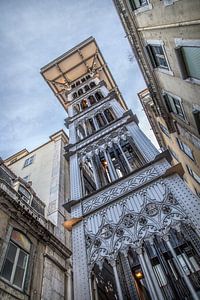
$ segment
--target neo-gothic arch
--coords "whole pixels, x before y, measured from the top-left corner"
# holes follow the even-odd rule
[[[85,85],[84,88],[85,92],[88,92],[90,89],[89,85]]]
[[[134,195],[120,201],[116,204],[111,205],[97,213],[92,215],[85,220],[85,231],[87,238],[87,248],[89,260],[88,263],[93,264],[106,258],[112,258],[117,256],[119,252],[130,246],[136,248],[139,246],[138,241],[140,241],[140,245],[146,240],[156,235],[160,236],[165,235],[169,232],[170,228],[178,228],[183,222],[188,223],[187,216],[176,200],[163,182],[160,183],[151,185],[151,188],[139,192]],[[159,197],[159,201],[156,200],[158,191],[160,191]]]
[[[91,89],[95,87],[96,85],[97,84],[93,81],[91,81],[89,85]]]
[[[80,96],[84,93],[82,88],[81,87],[78,91],[78,96]]]
[[[95,96],[97,100],[98,101],[102,100],[104,97],[101,91],[99,89],[96,93],[95,91]]]
[[[84,128],[81,124],[79,124],[76,129],[76,133],[77,133],[78,140],[81,140],[85,138],[86,136],[86,134]]]

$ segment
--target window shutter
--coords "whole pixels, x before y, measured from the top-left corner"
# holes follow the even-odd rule
[[[180,74],[182,79],[187,79],[188,77],[188,75],[186,67],[182,53],[181,48],[182,47],[178,47],[176,48],[175,49],[175,54],[177,59],[178,67],[179,65]]]
[[[169,113],[173,112],[173,109],[172,109],[170,101],[167,95],[168,94],[163,94],[163,97],[168,110],[168,112],[171,112]]]
[[[132,10],[136,10],[137,8],[135,4],[135,1],[133,0],[128,1],[130,2],[130,7],[131,5]]]
[[[197,129],[200,135],[200,111],[196,109],[194,111],[193,109],[193,114],[195,121]]]
[[[188,75],[193,78],[200,79],[200,47],[197,47],[187,46],[181,48],[182,55],[185,63],[186,68],[188,72]]]
[[[147,45],[146,48],[147,53],[151,63],[152,67],[155,68],[157,67],[154,57],[152,52],[151,45]]]

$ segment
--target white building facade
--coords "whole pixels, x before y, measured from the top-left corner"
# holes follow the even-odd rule
[[[139,128],[137,118],[131,111],[127,109],[108,68],[94,39],[90,38],[41,69],[42,74],[68,113],[66,123],[69,129],[69,144],[66,148],[66,156],[69,160],[70,168],[70,200],[64,207],[71,211],[71,220],[67,222],[66,227],[72,231],[74,300],[101,299],[199,299],[200,283],[200,245],[199,241],[200,227],[200,203],[195,195],[190,191],[181,178],[183,171],[181,164],[171,167],[170,162],[170,157],[168,152],[159,153],[150,141]]]

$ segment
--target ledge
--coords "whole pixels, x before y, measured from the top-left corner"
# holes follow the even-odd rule
[[[112,189],[113,187],[113,185],[115,185],[121,181],[123,181],[136,174],[140,172],[146,168],[165,158],[169,163],[172,161],[172,157],[169,151],[170,150],[166,150],[161,153],[158,154],[153,161],[147,163],[138,169],[131,172],[122,178],[118,178],[118,179],[109,184],[109,188]],[[88,199],[93,197],[97,194],[108,188],[108,185],[106,186],[104,186],[90,194],[90,195],[85,196],[80,199],[76,200],[71,200],[64,204],[63,206],[70,214],[71,212],[71,208],[76,205]]]

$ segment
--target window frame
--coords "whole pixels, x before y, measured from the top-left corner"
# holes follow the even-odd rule
[[[152,3],[151,5],[150,0],[145,0],[147,4],[146,5],[142,5],[137,8],[134,0],[129,0],[128,4],[129,4],[131,12],[132,12],[137,15],[139,13],[141,13],[152,9]]]
[[[178,0],[163,0],[164,6],[169,6],[174,4],[174,2],[180,1]]]
[[[177,143],[179,147],[182,151],[182,152],[186,154],[188,158],[189,157],[192,161],[196,161],[195,160],[193,153],[193,152],[189,146],[183,142],[178,138],[176,138],[177,142]],[[189,155],[185,149],[185,146],[190,149],[191,155],[192,156]]]
[[[0,268],[0,276],[1,280],[2,280],[18,290],[23,291],[24,291],[25,287],[25,281],[27,277],[28,274],[30,257],[32,249],[32,244],[30,240],[23,232],[18,229],[12,228],[10,228],[8,243],[7,243],[5,251],[2,254],[2,262]],[[12,244],[17,248],[14,259],[12,269],[10,280],[9,280],[2,276],[2,272],[5,264],[6,262],[7,256],[9,249],[10,244]],[[22,252],[26,254],[26,261],[23,275],[23,279],[21,287],[13,283],[16,273],[16,269],[17,269],[20,252]],[[30,245],[30,249],[29,252],[24,249],[16,242],[12,239],[12,235],[13,231],[16,231],[20,233],[25,236],[25,238],[29,241]]]
[[[170,133],[167,128],[166,126],[159,122],[158,123],[159,127],[166,137],[167,136],[169,139],[170,137]]]
[[[25,159],[23,167],[24,168],[32,164],[33,164],[33,163],[35,156],[36,155],[33,155],[29,157],[30,158]]]
[[[165,45],[163,41],[161,40],[146,40],[145,43],[146,52],[149,60],[151,64],[153,69],[172,76],[174,75],[170,67],[169,61],[167,55],[165,48]],[[156,64],[156,61],[154,57],[155,54],[152,51],[152,47],[161,47],[163,52],[163,55],[167,65],[167,67],[166,67],[159,65]]]
[[[194,172],[192,168],[187,165],[186,165],[188,172],[193,179],[199,184],[200,184],[200,177],[195,171]],[[198,179],[195,178],[198,177],[199,177],[199,182]]]
[[[163,96],[165,104],[167,107],[169,113],[173,113],[176,116],[181,120],[187,123],[188,123],[186,115],[184,108],[182,99],[179,97],[167,91],[163,91]],[[182,117],[178,112],[177,105],[174,100],[177,100],[179,103],[180,108],[182,112]],[[169,97],[171,97],[173,102],[173,104],[171,101]],[[174,111],[174,107],[175,109],[177,111]]]
[[[192,40],[188,39],[186,40],[179,38],[175,38],[175,54],[177,59],[180,75],[181,78],[187,82],[198,84],[200,84],[200,79],[194,78],[190,76],[189,76],[185,62],[181,50],[182,47],[196,47],[200,48],[200,39],[198,40]]]

